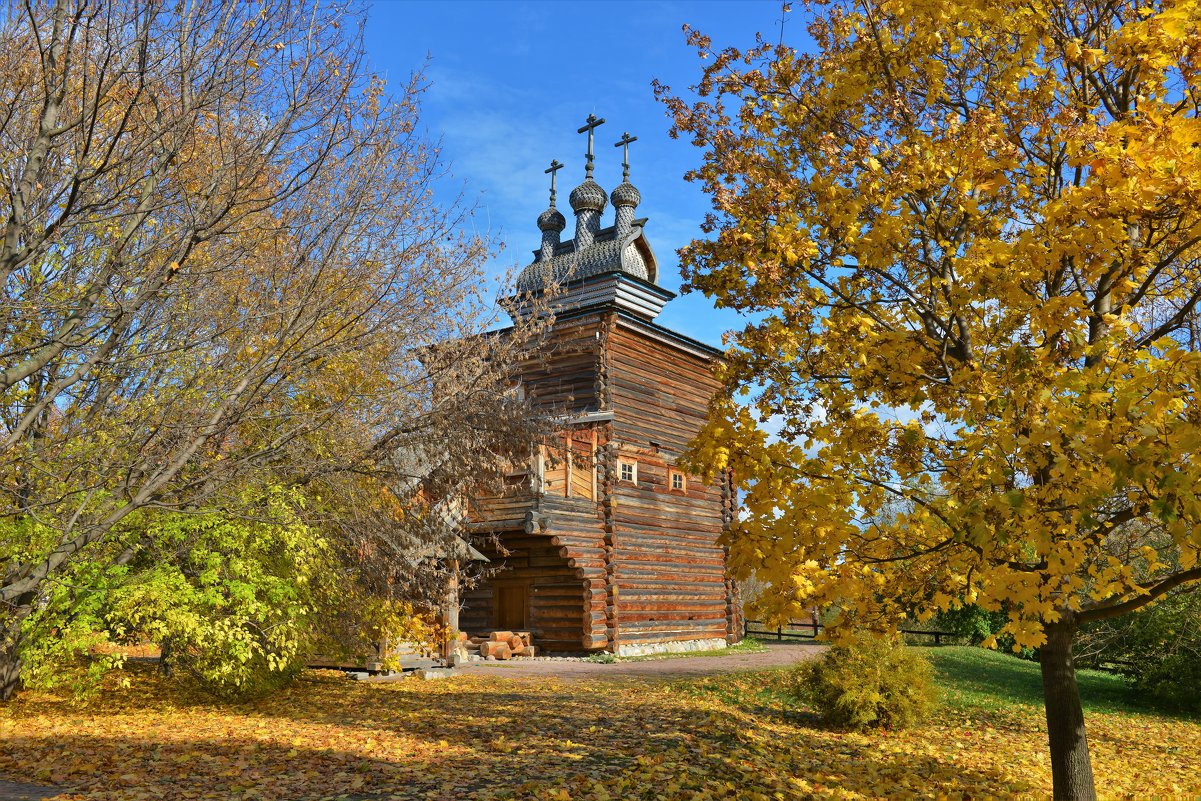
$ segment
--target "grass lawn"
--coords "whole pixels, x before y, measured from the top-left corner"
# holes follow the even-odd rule
[[[85,707],[49,693],[28,693],[0,709],[0,775],[13,780],[52,782],[73,789],[61,799],[312,799],[323,798],[502,799],[781,799],[811,797],[1045,796],[1050,790],[1036,664],[963,648],[931,649],[947,701],[934,723],[913,732],[855,734],[826,730],[782,695],[786,671],[735,674],[667,683],[627,678],[565,683],[489,676],[374,684],[348,681],[330,672],[309,672],[293,687],[258,703],[218,704],[164,683],[146,670],[132,669],[129,689],[115,688]],[[1150,713],[1126,705],[1111,677],[1086,674],[1082,679],[1099,788],[1105,798],[1201,793],[1201,722]]]
[[[1036,706],[1042,709],[1043,699],[1040,671],[1037,663],[978,648],[929,648],[924,652],[930,656],[939,674],[944,704],[955,709],[980,708],[996,711],[1015,705]],[[1131,694],[1125,681],[1115,674],[1094,670],[1079,670],[1077,679],[1086,713],[1173,714],[1148,704],[1140,703]]]

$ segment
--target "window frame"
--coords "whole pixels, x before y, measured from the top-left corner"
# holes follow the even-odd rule
[[[669,490],[673,492],[687,493],[687,477],[683,471],[675,469],[669,469],[668,474],[668,484]],[[679,486],[675,486],[678,478]]]
[[[638,462],[631,460],[620,459],[618,463],[618,481],[626,482],[637,485],[638,469]],[[630,468],[630,478],[625,477],[626,467]]]

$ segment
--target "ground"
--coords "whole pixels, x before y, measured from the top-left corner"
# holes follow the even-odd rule
[[[809,797],[1004,796],[1049,794],[1050,785],[1041,710],[1030,688],[1038,667],[1002,656],[953,648],[929,649],[943,678],[946,704],[934,723],[913,732],[852,734],[827,730],[778,693],[788,671],[769,667],[814,653],[812,646],[784,646],[753,654],[618,664],[541,663],[552,667],[483,667],[439,681],[353,682],[331,672],[313,672],[265,701],[221,705],[166,685],[147,670],[134,671],[129,689],[114,689],[83,707],[59,696],[29,693],[0,710],[0,777],[72,788],[58,799],[316,799],[320,798],[487,799],[771,799]],[[1201,723],[1129,708],[1108,677],[1083,676],[1088,719],[1099,788],[1105,798],[1195,793],[1199,790]],[[548,674],[554,665],[573,664],[561,677]]]

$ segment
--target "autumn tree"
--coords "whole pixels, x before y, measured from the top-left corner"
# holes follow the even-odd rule
[[[390,91],[363,60],[360,13],[338,3],[200,1],[181,4],[38,2],[8,6],[0,20],[0,288],[0,696],[7,697],[19,683],[22,649],[34,633],[55,630],[37,622],[56,588],[87,573],[80,566],[124,564],[137,554],[153,525],[131,526],[132,515],[177,512],[253,520],[262,509],[249,501],[278,491],[307,500],[292,510],[354,554],[368,538],[402,548],[447,529],[415,525],[411,501],[470,481],[486,481],[507,451],[526,453],[521,405],[508,391],[513,355],[527,343],[521,330],[506,338],[477,336],[501,315],[489,300],[482,266],[490,243],[462,232],[468,209],[434,199],[444,168],[419,126],[420,75]]]
[[[1005,633],[1040,652],[1056,798],[1092,798],[1094,787],[1071,654],[1078,626],[1129,612],[1201,580],[1201,406],[1201,358],[1197,308],[1201,293],[1201,32],[1196,2],[1059,1],[960,3],[930,2],[817,3],[811,8],[813,53],[799,52],[773,37],[747,50],[714,51],[705,35],[690,34],[707,65],[692,104],[659,87],[674,117],[675,130],[706,150],[703,165],[691,174],[713,198],[707,233],[682,251],[686,280],[722,305],[756,315],[756,322],[735,335],[724,387],[692,456],[698,466],[731,471],[745,497],[744,514],[729,539],[733,569],[771,584],[762,605],[777,616],[797,614],[816,602],[835,602],[843,625],[882,626],[966,604],[1006,611]],[[780,427],[776,437],[760,427],[768,419]]]

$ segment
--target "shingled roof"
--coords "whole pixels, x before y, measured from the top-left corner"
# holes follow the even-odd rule
[[[560,285],[607,273],[623,273],[657,284],[658,270],[657,261],[643,233],[646,218],[634,220],[627,234],[618,239],[616,226],[600,229],[593,243],[577,251],[574,239],[561,243],[555,249],[554,255],[549,260],[541,260],[539,251],[535,251],[535,260],[518,275],[516,290],[521,293],[537,292],[552,284]]]

